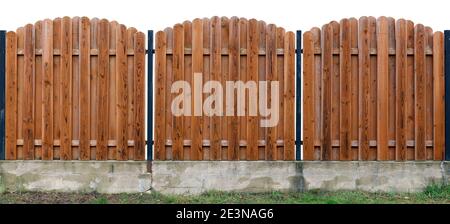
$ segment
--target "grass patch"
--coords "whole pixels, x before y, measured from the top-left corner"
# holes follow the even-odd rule
[[[403,204],[414,203],[424,203],[428,204],[437,203],[441,203],[450,204],[450,186],[433,185],[426,188],[423,192],[417,193],[373,193],[358,191],[341,191],[333,192],[321,191],[295,192],[287,193],[281,192],[259,193],[246,193],[224,192],[211,191],[203,194],[194,196],[180,195],[165,195],[155,192],[147,194],[122,194],[74,193],[35,193],[31,192],[17,193],[8,193],[0,194],[0,204],[21,203],[70,203],[93,204],[197,204],[236,204],[234,203],[244,204],[248,203],[255,204],[338,204],[380,204],[399,203]]]

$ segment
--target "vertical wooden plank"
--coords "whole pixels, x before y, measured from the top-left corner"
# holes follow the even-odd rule
[[[414,55],[407,55],[407,73],[405,78],[406,84],[405,94],[406,94],[405,98],[406,122],[406,140],[414,141],[415,137],[415,106],[414,102],[415,100],[414,93],[415,95],[414,86],[415,79],[414,76]],[[408,20],[406,23],[407,28],[407,49],[414,49],[414,23]],[[406,156],[407,160],[414,160],[415,156],[414,147],[407,148]]]
[[[267,79],[266,62],[267,52],[266,45],[266,39],[267,27],[265,21],[258,21],[258,32],[259,38],[258,43],[259,41],[258,48],[259,46],[258,52],[258,63],[257,70],[258,81],[266,81]],[[261,98],[262,98],[262,102],[266,102],[268,100],[263,98],[267,95],[260,95],[261,91],[258,91],[258,96],[254,99],[258,99],[257,106],[258,110],[256,114],[257,124],[258,129],[257,140],[263,140],[266,144],[262,145],[258,145],[258,160],[266,160],[266,156],[265,158],[267,147],[267,128],[261,126],[260,123],[262,119],[261,112],[259,106],[263,104],[259,104]],[[266,54],[262,55],[259,54],[259,51],[266,52]],[[259,88],[259,82],[257,82],[258,86]]]
[[[239,141],[247,141],[247,125],[248,108],[247,104],[248,100],[248,96],[246,93],[242,100],[244,101],[245,109],[239,118],[239,125],[238,123],[239,128],[238,133],[239,137]],[[248,51],[248,20],[244,18],[239,18],[239,34],[240,38],[239,42],[240,48]],[[248,67],[247,69],[248,55],[246,54],[244,55],[240,55],[239,74],[239,80],[244,81],[242,82],[247,82],[248,76]],[[248,152],[248,147],[240,147],[240,160],[248,160],[247,154]],[[284,45],[284,32],[282,38],[282,42]]]
[[[405,131],[406,127],[406,115],[405,111],[406,95],[406,86],[407,64],[407,36],[406,21],[402,19],[397,21],[396,28],[396,79],[396,121],[396,160],[402,161],[406,159],[406,135]]]
[[[303,39],[303,54],[304,58],[303,63],[303,94],[304,98],[303,100],[304,104],[303,117],[304,122],[303,127],[303,132],[304,136],[303,139],[303,160],[310,161],[314,159],[314,144],[315,134],[314,130],[315,126],[315,103],[319,103],[314,100],[315,78],[314,48],[314,44],[312,31],[304,32]]]
[[[38,55],[35,51],[35,64],[34,69],[33,88],[32,86],[34,96],[33,101],[34,132],[34,139],[40,139],[42,143],[43,135],[44,123],[43,118],[44,108],[43,110],[44,94],[43,55],[42,50]],[[35,49],[43,49],[43,43],[45,39],[43,36],[43,21],[37,21],[34,26],[34,33]],[[42,144],[35,144],[34,159],[38,160],[42,160]]]
[[[166,89],[165,109],[166,117],[165,115],[166,121],[165,119],[166,127],[166,139],[173,142],[174,136],[173,130],[174,121],[174,117],[171,111],[171,104],[174,97],[171,91],[171,85],[174,81],[173,68],[173,54],[166,56],[167,63],[166,64],[166,85],[165,89]],[[173,51],[174,42],[173,39],[173,28],[167,28],[163,31],[166,33],[166,39],[167,49],[171,49]],[[166,146],[166,159],[168,160],[173,159],[173,146]]]
[[[192,94],[195,87],[193,87],[192,58],[192,51],[191,54],[184,54],[183,71],[184,75],[183,80],[187,82],[191,88],[191,93],[190,97],[191,103],[191,107],[190,114],[192,115],[192,105],[193,99]],[[182,133],[183,137],[183,140],[192,140],[193,138],[192,131],[193,133],[192,125],[192,121],[194,116],[188,116],[186,115],[182,117],[183,127]],[[192,49],[192,23],[189,21],[184,21],[182,25],[183,25],[184,39],[184,45],[183,49]],[[183,156],[182,160],[191,160],[192,143],[191,145],[184,145],[183,150]]]
[[[444,107],[445,103],[445,90],[444,67],[444,36],[442,32],[435,32],[433,36],[433,67],[434,89],[434,105],[433,109],[434,117],[434,131],[433,129],[434,137],[433,136],[434,144],[434,160],[438,161],[443,160],[444,156],[445,140],[445,111]]]
[[[211,24],[210,19],[206,18],[202,18],[203,24],[203,48],[211,53]],[[211,55],[206,53],[203,57],[203,81],[204,83],[211,80]],[[202,140],[211,140],[211,126],[212,122],[211,117],[203,115],[202,119],[203,123],[202,127],[203,131],[203,135]],[[210,160],[211,149],[210,145],[203,145],[203,151],[202,155],[204,160]]]
[[[285,38],[285,42],[284,55],[285,59],[284,76],[284,97],[285,105],[284,116],[286,120],[294,121],[295,115],[295,34],[292,32],[287,32]],[[285,145],[284,160],[289,161],[295,160],[295,126],[294,122],[286,122],[284,131],[285,137]]]
[[[80,49],[79,53],[80,67],[80,87],[83,91],[80,91],[80,160],[90,160],[90,116],[91,118],[90,109],[90,73],[89,75],[90,67],[90,20],[86,17],[82,17],[80,24]]]
[[[80,59],[79,54],[73,54],[72,57],[72,105],[72,139],[79,141],[80,137],[80,94],[81,90],[80,85]],[[80,47],[80,17],[73,17],[72,20],[72,47],[73,51],[79,51]],[[72,160],[78,160],[80,156],[80,149],[79,145],[75,145],[77,146],[72,146]]]
[[[62,103],[62,99],[61,72],[60,74],[61,68],[61,54],[54,54],[53,57],[53,136],[54,140],[59,140],[60,144],[53,146],[54,152],[53,159],[61,159],[61,139]],[[57,18],[52,21],[53,23],[53,50],[57,52],[61,52],[61,42],[62,44],[61,38],[62,20],[61,18]]]
[[[266,99],[266,106],[268,109],[272,105],[279,105],[278,98],[272,98],[272,89],[271,82],[279,80],[277,70],[276,40],[277,28],[274,24],[269,24],[266,31],[266,62],[267,86]],[[277,148],[276,141],[277,131],[276,127],[268,127],[267,132],[266,143],[267,141],[266,150],[266,154],[265,156],[266,160],[277,160]],[[270,119],[267,116],[262,119]],[[273,114],[270,116],[274,116]]]
[[[388,75],[389,79],[388,84],[389,87],[388,90],[388,147],[387,160],[395,160],[395,147],[389,147],[389,141],[396,139],[396,132],[395,128],[396,124],[396,81],[396,57],[388,52]],[[396,50],[395,19],[391,17],[387,18],[388,24],[388,49]]]
[[[117,108],[116,91],[117,93],[116,84],[116,78],[118,73],[117,68],[117,59],[116,54],[109,54],[109,65],[108,88],[108,136],[107,140],[116,140],[118,135],[117,112]],[[117,37],[116,33],[119,26],[118,21],[111,21],[109,25],[109,53],[111,49],[112,51],[116,51],[116,41]],[[108,145],[108,160],[117,160],[117,149],[118,149],[117,145],[112,147]]]
[[[314,54],[314,75],[313,73],[314,81],[314,117],[315,121],[314,132],[314,149],[313,160],[321,160],[321,154],[323,147],[322,142],[323,144],[323,132],[322,127],[323,123],[322,102],[322,60],[322,54]],[[314,49],[322,49],[322,31],[317,26],[311,30],[313,38],[313,43]]]
[[[220,136],[221,142],[225,142],[222,140],[228,140],[230,131],[229,129],[230,125],[230,118],[226,115],[226,111],[227,107],[225,98],[223,98],[222,103],[222,116],[220,116],[220,126],[221,134]],[[229,54],[221,54],[221,74],[218,80],[222,84],[223,92],[224,96],[226,96],[226,89],[225,87],[226,81],[230,79],[229,68]],[[229,49],[229,19],[226,17],[220,17],[221,24],[220,22],[221,29],[220,34],[221,41],[220,45],[220,49]],[[221,151],[219,160],[228,160],[228,145],[224,144],[221,144]]]
[[[43,65],[42,69],[44,85],[43,98],[43,127],[42,156],[43,160],[53,160],[53,22],[47,19],[43,23],[43,38],[42,42],[43,52]]]
[[[425,131],[425,119],[426,113],[425,108],[425,63],[425,29],[423,25],[419,24],[415,26],[415,56],[414,60],[415,68],[415,160],[426,160]]]
[[[176,24],[173,29],[173,69],[174,81],[184,80],[184,32],[182,24]],[[183,152],[183,132],[184,128],[183,123],[183,117],[176,116],[174,117],[173,132],[173,160],[183,160],[184,157]]]
[[[62,28],[62,18],[57,18],[52,21],[53,25],[53,53],[54,51],[53,60],[53,94],[52,98],[53,102],[52,115],[53,119],[52,124],[53,122],[53,160],[62,160],[61,155],[61,132],[62,124],[61,126],[62,116],[62,94],[61,67],[61,52],[62,36],[61,32]]]
[[[211,20],[211,51],[210,49],[211,55],[211,80],[218,81],[221,77],[221,21],[219,17],[213,17]],[[212,116],[211,133],[211,152],[210,156],[211,160],[219,160],[221,157],[221,136],[220,121],[220,117],[216,116]],[[215,107],[222,107],[216,104],[218,104],[216,101]]]
[[[351,47],[350,21],[347,19],[343,19],[340,23],[340,89],[340,148],[339,150],[340,160],[351,160],[351,149],[350,126],[350,118],[348,115],[351,113],[350,108],[351,72],[351,56],[350,45]]]
[[[396,108],[395,104],[397,96],[396,95],[396,85],[397,87],[396,78],[396,60],[395,55],[388,52],[388,69],[389,73],[388,104],[388,109],[389,113],[388,120],[388,142],[396,139],[396,132],[395,128],[396,120],[395,115],[396,117]],[[387,17],[388,25],[388,49],[395,51],[395,42],[396,44],[395,35],[395,19],[391,17]],[[388,146],[388,151],[387,160],[395,160],[395,147]]]
[[[230,19],[229,34],[229,69],[230,81],[239,81],[240,72],[240,43],[239,24],[239,20],[237,17],[233,17]],[[234,95],[235,92],[233,88],[233,104],[228,105],[233,109],[234,115],[228,118],[230,121],[230,129],[228,137],[228,160],[239,160],[239,128],[238,123],[239,119],[237,116],[237,99]]]
[[[29,160],[34,158],[34,133],[33,128],[34,124],[33,107],[34,96],[33,91],[34,70],[35,62],[35,43],[33,35],[33,25],[29,24],[24,27],[24,81],[23,85],[24,89],[23,98],[23,117],[22,126],[24,143],[23,150],[24,159]]]
[[[369,35],[369,22],[367,17],[361,17],[359,21],[359,85],[359,160],[369,160],[369,114],[370,92],[369,86],[370,84],[370,68]]]
[[[93,54],[90,58],[90,100],[90,118],[91,116],[90,123],[90,140],[97,140],[98,128],[97,114],[98,110],[98,79],[98,54]],[[97,40],[99,19],[93,18],[90,22],[90,46],[91,50],[98,52],[98,47]],[[90,159],[95,160],[96,158],[96,146],[91,146],[90,155]]]
[[[135,55],[134,58],[134,85],[135,93],[134,98],[136,102],[135,111],[135,142],[134,160],[145,160],[145,43],[146,39],[145,34],[141,32],[138,32],[134,34],[135,43],[134,48]],[[148,144],[152,144],[150,141]],[[148,88],[153,88],[149,86]]]
[[[127,76],[126,39],[126,27],[123,25],[119,25],[116,30],[116,43],[115,41],[116,49],[116,75],[115,79],[116,89],[115,95],[116,99],[116,111],[117,133],[116,137],[117,147],[117,160],[127,160],[128,158],[127,152],[128,150],[127,118],[128,95]]]
[[[127,62],[127,94],[128,98],[127,103],[127,130],[128,140],[134,140],[136,135],[135,126],[135,102],[134,93],[135,95],[134,86],[134,55],[127,54],[126,58]],[[126,46],[127,52],[134,52],[134,48],[135,42],[134,36],[137,31],[136,29],[131,27],[127,29],[126,36]],[[135,152],[135,146],[128,146],[128,160],[135,160],[134,156]]]
[[[202,117],[203,113],[203,96],[202,91],[196,91],[193,89],[192,105],[194,112],[192,119],[192,143],[191,147],[190,156],[191,160],[202,160],[203,156],[202,144],[203,136],[203,121]],[[198,72],[202,77],[204,76],[203,71],[203,22],[201,19],[194,19],[192,26],[192,68],[194,76],[192,78],[192,83],[196,82],[195,81],[195,76]],[[195,86],[192,88],[196,88]]]
[[[284,138],[284,125],[285,121],[284,116],[284,100],[280,100],[283,98],[281,98],[284,94],[284,55],[282,54],[278,54],[276,55],[277,65],[277,72],[279,84],[279,92],[280,96],[279,101],[278,107],[279,105],[279,121],[276,132],[277,132],[277,140],[283,140]],[[277,27],[276,45],[276,49],[284,49],[284,41],[285,33],[286,33],[284,29],[280,27]],[[277,160],[284,160],[284,146],[277,146]],[[242,67],[242,62],[240,66]]]
[[[24,101],[23,103],[24,97],[24,93],[23,88],[24,90],[25,77],[24,73],[25,55],[23,54],[21,55],[17,55],[17,129],[16,133],[17,135],[17,139],[23,139],[23,123],[24,107],[23,109]],[[26,28],[22,27],[17,29],[16,34],[17,32],[17,49],[24,49],[24,37],[25,29]],[[23,145],[17,145],[16,150],[16,155],[17,159],[24,159],[23,152]]]
[[[258,52],[259,36],[257,20],[251,19],[248,24],[247,41],[248,41],[247,46],[248,47],[247,54],[247,64],[248,68],[247,79],[249,81],[258,81]],[[248,111],[249,113],[247,119],[247,160],[258,160],[258,146],[257,142],[259,127],[258,121],[256,115],[251,113],[253,106],[251,102],[251,98],[256,96],[249,95],[249,99],[248,104],[249,108]]]
[[[359,139],[358,135],[359,135],[359,78],[359,64],[358,60],[359,60],[358,54],[351,54],[351,64],[350,87],[350,117],[349,115],[350,123],[350,139],[351,141]],[[350,21],[350,47],[358,50],[358,41],[359,37],[358,24],[358,20],[355,18],[350,18],[349,23]],[[351,147],[351,160],[358,160],[359,156],[359,151],[357,147]]]
[[[331,121],[331,141],[340,140],[340,59],[339,55],[332,54],[331,77]],[[340,39],[340,27],[338,22],[333,21],[329,24],[332,28],[332,52],[339,51]],[[332,147],[331,157],[330,160],[339,160],[339,153],[340,147]]]
[[[62,105],[61,128],[61,160],[71,160],[72,158],[72,91],[72,26],[70,17],[65,17],[62,19],[61,38],[61,68],[60,72],[61,76],[61,89]]]
[[[98,95],[98,111],[97,115],[98,127],[96,155],[96,160],[106,160],[108,155],[107,141],[108,141],[108,91],[109,59],[109,22],[104,19],[99,22],[99,26],[97,32],[97,43],[99,51],[98,60]]]
[[[322,112],[321,110],[323,120],[322,129],[322,141],[321,160],[332,160],[331,129],[331,79],[332,61],[333,57],[332,52],[332,31],[333,33],[332,26],[329,24],[322,26],[322,91]]]
[[[385,91],[389,88],[388,51],[388,36],[389,32],[388,28],[388,20],[384,17],[380,17],[377,22],[377,68],[378,72],[377,83],[377,127],[377,160],[388,160],[388,146],[389,134],[388,130],[389,124],[388,91]]]
[[[18,38],[15,32],[8,32],[6,35],[6,62],[5,66],[6,74],[6,111],[5,115],[7,119],[5,120],[6,132],[5,134],[6,140],[5,160],[17,160],[17,122],[18,124],[17,115],[17,108],[18,100],[17,91],[18,87],[17,68],[17,44]]]
[[[426,53],[425,60],[425,103],[424,107],[425,111],[425,138],[426,142],[433,141],[433,135],[434,137],[433,130],[434,124],[433,122],[434,118],[433,107],[434,109],[433,97],[434,93],[433,86],[433,55]],[[432,53],[433,47],[433,30],[429,27],[425,27],[425,48],[426,52],[431,51]],[[426,160],[433,160],[434,156],[433,147],[426,147]]]
[[[377,99],[378,95],[377,81],[378,77],[378,54],[370,54],[370,72],[369,91],[370,95],[369,108],[369,142],[376,142],[377,138],[377,130],[378,126],[377,123],[378,103]],[[378,41],[377,38],[377,19],[373,17],[368,17],[369,23],[369,52],[377,48]],[[374,147],[369,147],[369,155],[368,160],[377,160],[378,146]]]
[[[166,160],[166,149],[165,145],[166,135],[166,115],[165,111],[166,93],[167,93],[166,88],[166,49],[167,45],[166,40],[166,33],[162,31],[156,33],[156,47],[155,51],[156,55],[155,62],[156,79],[155,114],[155,160]]]

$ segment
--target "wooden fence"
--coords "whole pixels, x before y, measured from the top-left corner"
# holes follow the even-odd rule
[[[433,32],[431,28],[402,19],[363,17],[358,20],[352,18],[326,24],[321,29],[314,28],[304,34],[304,64],[304,160],[442,160],[444,152],[444,59],[443,32]]]
[[[52,20],[45,20],[20,28],[15,32],[7,32],[6,42],[6,159],[11,160],[19,159],[66,160],[145,160],[145,113],[145,35],[133,28],[127,28],[123,25],[105,20],[63,17]]]
[[[192,22],[187,21],[182,24],[177,24],[172,28],[168,28],[156,34],[155,77],[156,81],[155,124],[155,160],[294,160],[294,138],[295,124],[294,120],[295,78],[295,35],[291,32],[287,32],[282,28],[253,19],[214,17],[210,19],[196,19]],[[203,82],[215,80],[223,84],[227,81],[263,81],[280,81],[280,88],[281,96],[279,100],[280,116],[279,124],[275,127],[267,128],[260,128],[261,116],[249,116],[248,105],[249,94],[246,95],[246,116],[174,116],[171,111],[171,103],[176,95],[171,93],[171,86],[175,81],[184,80],[190,84],[194,82],[194,73],[202,73]],[[207,94],[192,97],[193,105],[203,102],[209,96]],[[230,105],[236,109],[237,98],[234,98],[234,105]],[[224,101],[223,108],[227,107]]]

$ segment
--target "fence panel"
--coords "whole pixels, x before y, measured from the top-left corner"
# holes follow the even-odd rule
[[[6,39],[6,116],[8,116],[6,134],[6,160],[31,160],[145,160],[144,116],[145,72],[145,35],[133,28],[127,28],[123,25],[105,20],[63,17],[52,20],[39,21],[33,25],[29,24],[15,32],[8,32]]]
[[[321,29],[314,28],[304,34],[304,127],[304,160],[442,160],[444,153],[444,73],[443,32],[433,32],[431,28],[401,19],[397,21],[391,18],[381,17],[377,19],[370,17],[363,17],[358,20],[352,18],[326,24]]]
[[[187,21],[156,33],[156,51],[155,72],[156,76],[155,131],[155,160],[295,160],[294,146],[295,76],[295,35],[277,26],[253,19],[217,17],[209,19],[196,19],[192,22]],[[229,90],[225,87],[230,82],[264,81],[268,84],[278,80],[280,96],[272,98],[271,94],[260,94],[259,97],[267,102],[267,106],[274,105],[279,109],[279,121],[277,126],[262,127],[260,125],[267,116],[259,113],[261,109],[248,100],[254,98],[258,99],[258,88],[250,88],[244,96],[237,98],[235,88]],[[174,88],[178,81],[185,81],[182,85],[192,86],[192,90],[183,88],[189,94],[180,94],[181,90]],[[173,115],[172,108],[181,105],[182,115]],[[217,91],[231,97],[217,98]],[[267,92],[272,93],[272,85],[267,84]],[[196,83],[206,84],[196,90]],[[245,110],[239,115],[239,110],[243,105]],[[212,112],[203,108],[211,106]],[[226,98],[231,98],[233,102],[226,102]]]

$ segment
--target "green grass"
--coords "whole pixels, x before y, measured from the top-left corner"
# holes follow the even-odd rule
[[[417,193],[372,193],[357,191],[340,191],[336,192],[314,191],[291,193],[274,192],[268,193],[231,193],[211,191],[197,196],[187,196],[165,195],[155,192],[147,194],[105,194],[91,193],[87,194],[65,193],[34,193],[30,192],[16,193],[8,193],[0,194],[0,204],[9,203],[72,203],[95,204],[171,204],[175,203],[184,204],[221,204],[248,203],[257,204],[261,203],[268,204],[327,204],[362,204],[417,203],[443,203],[450,204],[450,186],[445,186],[433,185],[426,188],[423,192]]]

